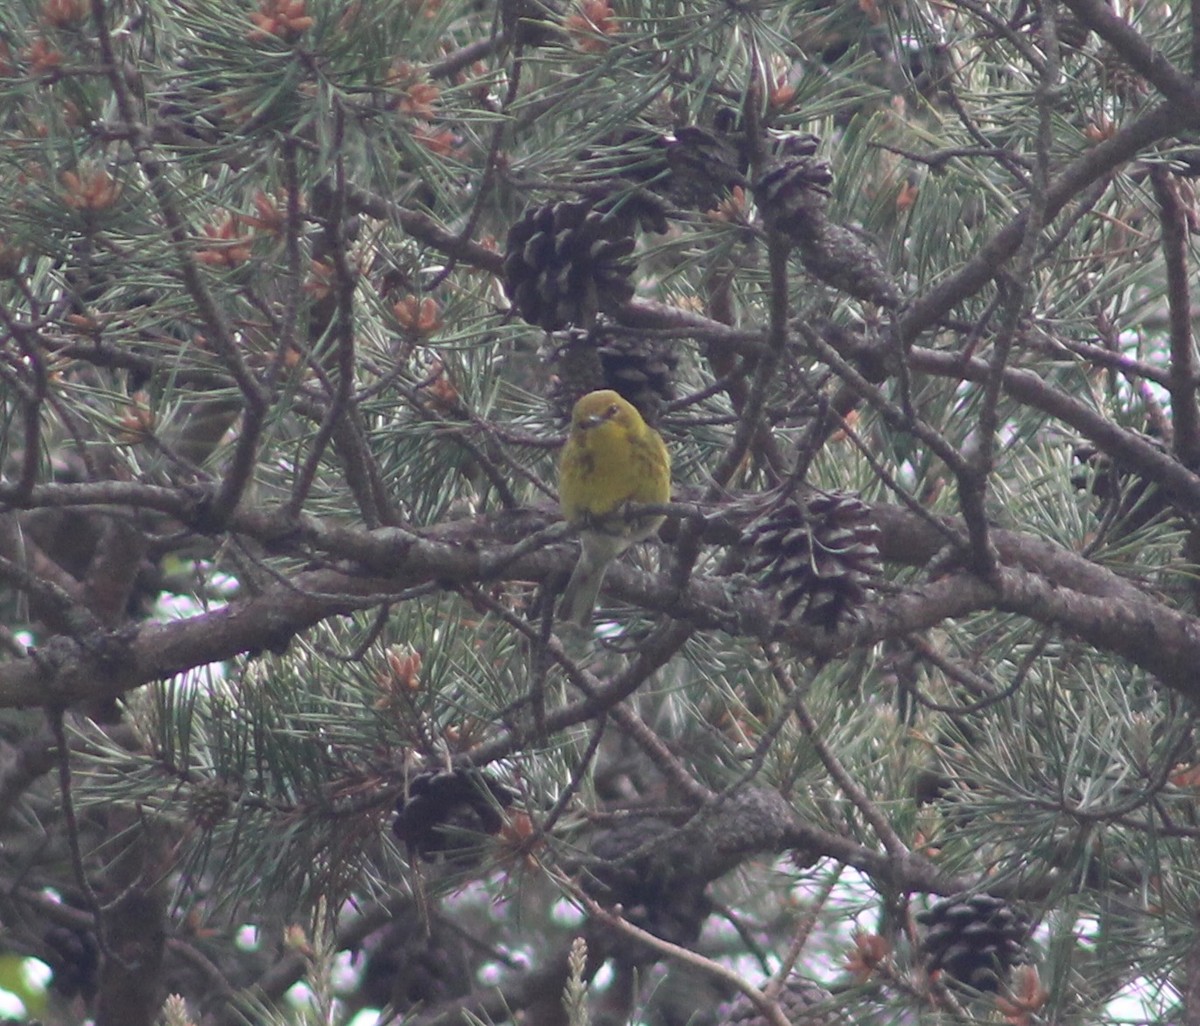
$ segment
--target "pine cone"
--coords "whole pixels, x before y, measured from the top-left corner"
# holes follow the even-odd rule
[[[601,338],[597,339],[599,356],[603,370],[605,386],[616,391],[637,407],[644,417],[652,423],[656,421],[662,405],[674,399],[673,380],[678,361],[676,351],[667,345],[643,338],[630,336]]]
[[[451,860],[469,857],[473,838],[468,835],[497,834],[505,822],[500,810],[511,805],[515,796],[511,790],[476,769],[420,773],[410,781],[408,795],[397,802],[393,832],[406,847],[429,862],[441,855]]]
[[[820,140],[814,135],[802,134],[786,137],[754,186],[755,199],[768,228],[793,236],[812,236],[814,229],[813,218],[823,213],[828,203],[833,176],[828,162],[815,156]]]
[[[996,992],[1014,967],[1027,961],[1023,947],[1029,928],[1027,920],[1004,900],[988,894],[957,895],[940,901],[916,916],[917,921],[929,928],[922,943],[926,969],[931,973],[940,971],[952,981],[982,992]]]
[[[553,344],[546,352],[546,359],[553,369],[547,392],[547,400],[560,427],[569,422],[574,404],[583,394],[607,387],[597,345],[592,332],[575,329],[568,332],[566,341],[560,341],[561,336],[556,336]]]
[[[579,155],[582,168],[592,180],[621,179],[653,192],[679,207],[704,211],[716,208],[735,186],[745,186],[749,163],[737,127],[737,113],[723,107],[716,114],[710,127],[682,124],[666,135],[652,128],[636,126],[606,135]]]
[[[1071,12],[1060,6],[1055,13],[1055,27],[1057,40],[1060,50],[1081,50],[1085,48],[1090,38],[1090,29]],[[1039,44],[1044,44],[1043,20],[1039,12],[1030,12],[1027,19],[1021,23],[1020,27],[1031,34]]]
[[[563,423],[569,420],[571,410],[576,400],[586,393],[599,389],[613,389],[632,403],[649,423],[655,424],[663,406],[674,398],[673,380],[678,358],[673,348],[644,338],[611,336],[599,329],[588,333],[572,332],[567,341],[556,349],[552,357],[557,371],[549,395],[550,402]]]
[[[817,493],[803,506],[793,499],[781,505],[750,529],[750,539],[755,549],[749,563],[750,573],[763,573],[763,584],[779,591],[781,616],[789,618],[799,609],[801,622],[823,626],[831,631],[865,602],[869,581],[879,573],[878,528],[872,521],[869,507],[853,495]]]
[[[395,1013],[403,1013],[418,1005],[433,1006],[463,996],[471,989],[472,976],[468,956],[470,942],[456,931],[442,918],[422,914],[415,905],[401,906],[395,919],[381,930],[365,939],[360,953],[365,957],[357,995],[369,1006],[380,1007],[390,1004]]]
[[[814,135],[798,134],[783,138],[754,187],[755,199],[767,227],[788,236],[795,244],[802,263],[813,277],[855,297],[888,308],[899,307],[903,295],[873,247],[858,233],[831,222],[826,214],[833,176],[828,163],[815,156],[820,140]]]
[[[201,781],[194,789],[188,799],[188,813],[197,826],[206,831],[211,830],[221,822],[229,814],[232,804],[228,791],[219,781]]]
[[[856,298],[890,309],[898,308],[904,300],[901,291],[885,268],[877,252],[860,234],[830,222],[820,214],[810,219],[811,231],[794,236],[802,265],[813,277]]]
[[[715,208],[735,186],[746,185],[746,166],[733,135],[716,126],[712,130],[695,125],[677,127],[671,135],[665,138],[667,164],[671,172],[667,189],[668,198],[679,205],[703,211]]]
[[[631,279],[637,263],[631,258],[634,251],[633,222],[635,216],[618,209],[601,210],[592,200],[560,202],[527,210],[508,232],[504,265],[504,288],[515,309],[527,321],[552,332],[571,325],[590,326],[598,312],[616,310],[633,297],[634,289]]]
[[[781,1010],[788,1021],[795,1026],[848,1026],[848,1021],[844,1014],[836,1008],[836,1002],[830,992],[812,982],[796,977],[788,978],[778,997]],[[768,1026],[769,1022],[745,994],[739,994],[734,1000],[722,1006],[718,1011],[717,1026]]]
[[[1097,56],[1101,74],[1101,81],[1111,94],[1119,99],[1128,103],[1136,103],[1148,95],[1150,87],[1146,80],[1129,66],[1123,57],[1115,50],[1105,45],[1099,52]]]

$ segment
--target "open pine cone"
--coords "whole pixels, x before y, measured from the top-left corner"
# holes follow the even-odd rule
[[[1013,967],[1027,961],[1023,947],[1028,935],[1028,921],[1003,899],[987,894],[953,896],[939,901],[915,918],[929,928],[922,942],[926,968],[931,973],[941,971],[949,980],[983,992],[995,992],[1008,977]]]
[[[810,235],[814,232],[813,219],[824,211],[828,204],[833,176],[828,162],[816,156],[820,140],[815,135],[803,134],[784,138],[754,186],[755,200],[768,227],[791,236]]]
[[[407,796],[398,800],[393,830],[397,838],[423,859],[429,861],[441,856],[452,859],[469,856],[472,848],[472,835],[495,834],[501,830],[504,822],[501,810],[512,804],[514,796],[511,790],[476,769],[420,773],[410,780]]]
[[[613,389],[633,404],[648,423],[655,423],[664,404],[674,399],[673,381],[678,359],[673,348],[662,342],[634,336],[617,336],[598,328],[586,333],[575,330],[552,354],[556,375],[549,392],[550,401],[561,422],[566,422],[577,399],[588,392],[600,389]]]
[[[792,499],[776,507],[752,527],[749,536],[754,549],[748,568],[751,573],[762,573],[763,584],[779,591],[781,616],[789,618],[799,610],[800,622],[820,625],[831,631],[865,602],[867,585],[879,573],[878,526],[872,521],[869,507],[854,495],[817,493],[803,502]]]
[[[635,218],[611,204],[600,205],[589,200],[559,202],[528,209],[508,231],[503,269],[505,291],[520,317],[551,332],[573,326],[589,327],[599,312],[617,310],[634,296],[632,276],[636,267],[634,230]]]

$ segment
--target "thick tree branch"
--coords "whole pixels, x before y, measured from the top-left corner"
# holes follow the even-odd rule
[[[156,623],[74,642],[58,639],[32,659],[0,665],[0,708],[105,698],[202,665],[269,648],[282,650],[294,634],[322,620],[387,602],[410,588],[436,581],[447,587],[498,579],[539,580],[564,572],[571,556],[564,547],[544,547],[556,532],[511,544],[485,544],[479,531],[490,523],[493,533],[526,533],[539,515],[527,510],[522,515],[467,521],[423,535],[392,528],[364,531],[301,518],[287,538],[296,551],[319,551],[348,561],[344,568],[301,572],[226,608],[167,623]],[[1200,623],[1145,595],[1107,571],[1047,542],[997,530],[993,539],[1005,567],[995,587],[965,575],[912,588],[866,610],[858,624],[834,633],[800,626],[781,627],[780,637],[803,651],[829,657],[859,646],[925,629],[953,617],[988,608],[1006,609],[1058,627],[1146,669],[1186,696],[1198,694],[1193,668],[1200,662]],[[621,565],[609,574],[612,595],[690,621],[690,625],[758,638],[774,621],[773,600],[737,581],[699,577],[681,593],[666,577],[643,574]],[[587,717],[624,697],[666,659],[688,633],[686,625],[677,639],[670,630],[655,645],[646,644],[616,691],[555,712],[554,728]],[[884,529],[883,551],[918,563],[937,532],[915,515],[881,506],[879,520]],[[280,541],[280,525],[269,516],[238,512],[233,522],[249,536]],[[467,527],[477,540],[469,546],[454,539]],[[728,523],[713,528],[727,538]]]

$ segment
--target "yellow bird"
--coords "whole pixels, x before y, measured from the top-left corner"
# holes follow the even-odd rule
[[[656,533],[664,516],[627,517],[627,504],[664,504],[670,500],[670,457],[661,436],[646,424],[636,408],[613,390],[599,390],[584,395],[573,407],[571,433],[559,459],[560,505],[567,521],[580,528],[582,551],[564,593],[559,615],[565,620],[584,626],[589,620],[609,563],[633,544]]]

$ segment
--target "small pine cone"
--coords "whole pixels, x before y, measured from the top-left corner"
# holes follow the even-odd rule
[[[871,383],[877,384],[898,373],[899,354],[889,345],[887,340],[859,327],[849,327],[821,318],[814,321],[813,326],[823,340],[830,345],[841,355],[852,362],[860,374]]]
[[[445,918],[421,913],[412,904],[398,907],[394,917],[386,926],[365,938],[358,952],[361,962],[361,976],[355,997],[369,1007],[381,1008],[389,1004],[397,1022],[407,1012],[416,1010],[414,1006],[436,1006],[465,995],[471,990],[472,975],[468,957],[472,941],[455,931]]]
[[[634,251],[633,219],[618,209],[603,210],[591,201],[564,201],[527,210],[508,232],[504,265],[504,288],[515,309],[527,321],[552,332],[572,325],[589,326],[598,312],[615,310],[631,299],[635,291],[631,279],[637,263],[631,258]]]
[[[549,351],[547,359],[554,370],[547,393],[548,402],[559,424],[564,425],[569,422],[575,402],[583,395],[609,386],[605,383],[603,367],[593,333],[574,328],[567,333],[566,341],[556,345]]]
[[[872,302],[884,308],[895,309],[901,305],[903,297],[899,287],[887,271],[875,249],[857,233],[830,222],[819,214],[809,219],[810,232],[795,237],[801,262],[813,277],[860,300]]]
[[[635,406],[649,424],[655,424],[663,406],[674,398],[673,381],[678,360],[675,351],[668,346],[642,338],[609,336],[600,329],[587,333],[573,331],[565,343],[557,348],[552,357],[558,369],[548,397],[561,422],[566,423],[576,400],[588,392],[600,389],[613,389]]]
[[[941,96],[948,95],[954,72],[954,66],[949,47],[940,43],[921,44],[915,45],[900,54],[913,88],[928,101],[936,103]]]
[[[819,141],[816,136],[804,134],[791,136],[783,140],[761,176],[754,184],[755,199],[769,228],[794,237],[812,235],[814,218],[820,217],[827,207],[833,178],[829,163],[815,156]]]
[[[680,206],[706,211],[717,207],[735,186],[746,185],[744,164],[733,136],[717,128],[711,130],[694,125],[677,127],[665,140],[667,164],[670,170],[667,191],[668,197]]]
[[[596,180],[621,179],[653,192],[679,207],[704,211],[716,208],[735,186],[746,184],[745,173],[748,163],[742,156],[736,135],[732,131],[727,116],[711,128],[689,125],[679,126],[668,136],[647,127],[632,127],[606,136],[580,154],[581,168]],[[665,230],[665,224],[655,230]]]
[[[1102,501],[1108,501],[1119,495],[1123,484],[1121,473],[1111,459],[1090,443],[1081,443],[1074,446],[1072,450],[1073,461],[1079,465],[1079,469],[1072,472],[1070,479],[1071,483],[1077,490],[1090,492]]]
[[[232,801],[226,788],[219,781],[202,781],[195,787],[188,799],[188,812],[191,819],[203,830],[210,831],[226,818],[232,806]]]
[[[420,773],[410,781],[407,795],[397,802],[393,833],[405,846],[427,862],[442,856],[452,861],[470,857],[470,852],[478,838],[470,835],[498,834],[505,823],[501,811],[511,805],[515,796],[511,790],[476,769]]]
[[[865,602],[867,588],[880,569],[877,541],[879,528],[872,522],[870,508],[854,495],[817,493],[803,506],[794,499],[780,505],[749,531],[754,550],[748,568],[751,573],[763,573],[763,584],[779,591],[781,615],[787,619],[800,609],[800,621],[833,630]]]
[[[777,997],[785,1019],[794,1026],[848,1026],[849,1020],[836,1006],[836,1000],[831,993],[815,983],[796,977],[790,977]],[[744,994],[739,994],[735,999],[719,1008],[717,1014],[717,1026],[769,1026],[769,1021]]]
[[[639,337],[606,337],[602,335],[597,340],[597,350],[603,370],[604,386],[615,390],[635,406],[647,421],[652,424],[656,422],[663,406],[674,398],[673,382],[678,360],[675,350],[667,345]]]
[[[990,894],[957,895],[940,901],[916,916],[917,921],[928,928],[922,943],[926,969],[931,973],[939,971],[952,981],[982,992],[996,992],[1008,977],[1013,967],[1026,961],[1024,946],[1029,930],[1028,921],[1008,903]]]
[[[1134,103],[1146,97],[1150,90],[1149,85],[1143,77],[1133,70],[1119,53],[1106,45],[1100,51],[1097,57],[1101,73],[1101,81],[1110,93],[1119,99],[1129,103]]]

